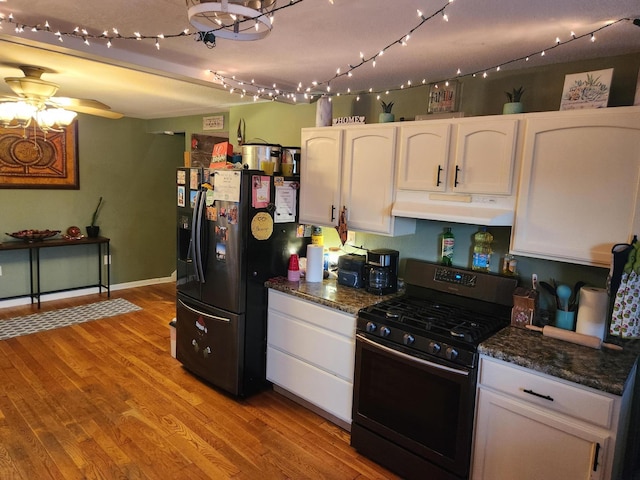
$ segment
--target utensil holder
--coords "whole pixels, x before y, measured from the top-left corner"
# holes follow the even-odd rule
[[[575,311],[569,311],[557,310],[555,320],[555,326],[567,330],[574,330],[575,320]]]

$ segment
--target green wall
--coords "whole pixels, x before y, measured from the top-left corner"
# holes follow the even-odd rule
[[[112,285],[170,276],[175,269],[173,254],[175,247],[175,167],[182,164],[183,138],[146,133],[146,121],[127,118],[112,120],[80,114],[78,121],[78,150],[80,181],[80,190],[16,189],[0,189],[0,229],[2,241],[12,240],[3,234],[28,228],[60,230],[64,233],[69,226],[77,225],[83,232],[101,195],[104,201],[97,223],[100,227],[100,235],[111,238],[112,272]],[[95,246],[79,246],[42,250],[42,289],[68,288],[98,281]],[[29,286],[26,251],[14,252],[0,252],[0,264],[2,271],[0,278],[0,298],[28,292]]]

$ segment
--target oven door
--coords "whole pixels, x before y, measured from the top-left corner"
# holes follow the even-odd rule
[[[390,450],[407,451],[418,457],[423,464],[417,463],[415,468],[424,470],[416,472],[415,478],[424,478],[426,465],[436,465],[435,471],[442,472],[430,478],[467,478],[469,472],[476,376],[476,371],[453,365],[446,365],[438,361],[419,357],[400,346],[386,344],[381,338],[372,338],[363,333],[358,333],[356,337],[356,352],[353,415],[353,424],[358,431],[355,435],[352,429],[352,445],[359,450],[359,438],[368,438],[382,450],[386,442]],[[386,458],[388,468],[395,469],[388,451],[372,451],[363,445],[363,454],[374,454],[376,462]],[[403,476],[412,477],[403,465],[399,471]]]

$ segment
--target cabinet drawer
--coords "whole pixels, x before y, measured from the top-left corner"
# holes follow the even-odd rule
[[[273,348],[268,345],[267,350],[267,379],[273,383],[291,392],[346,422],[351,424],[352,408],[352,400],[353,384],[337,377]]]
[[[268,304],[269,310],[277,310],[290,316],[298,318],[315,325],[355,339],[355,327],[356,319],[354,314],[350,314],[297,298],[293,296],[269,289]]]
[[[479,384],[505,393],[528,402],[556,412],[571,416],[608,429],[612,427],[612,422],[615,405],[614,398],[565,383],[561,380],[541,375],[520,367],[489,359],[483,357],[481,361]]]
[[[267,341],[268,345],[287,353],[352,382],[353,378],[355,351],[355,340],[318,327],[314,325],[285,315],[279,312],[269,309]]]

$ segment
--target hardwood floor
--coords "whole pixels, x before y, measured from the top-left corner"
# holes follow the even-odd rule
[[[123,297],[141,307],[141,311],[0,341],[0,479],[162,479],[391,479],[398,478],[349,447],[349,433],[271,390],[239,401],[217,391],[191,375],[170,354],[170,331],[168,323],[175,315],[175,287],[172,283],[112,292],[112,298]],[[42,312],[106,299],[105,294],[42,303]],[[37,312],[36,307],[28,306],[0,309],[0,320]]]

